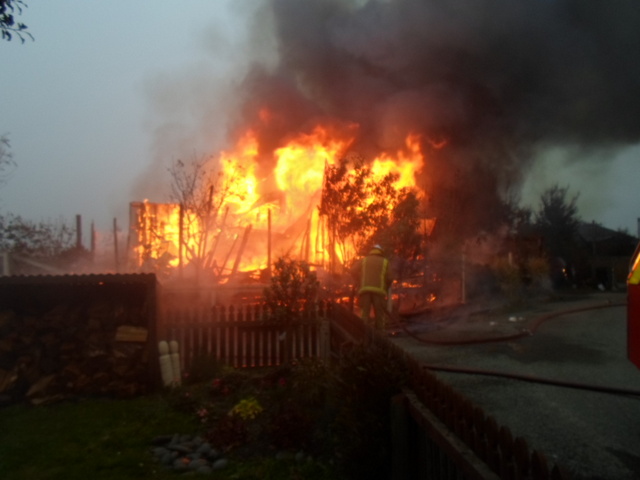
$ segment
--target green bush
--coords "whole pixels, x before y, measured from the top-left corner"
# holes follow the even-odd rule
[[[274,264],[270,286],[264,292],[268,318],[265,320],[285,327],[293,325],[307,317],[311,310],[315,308],[320,286],[315,272],[311,271],[310,265],[303,261],[294,260],[286,257],[281,257]]]

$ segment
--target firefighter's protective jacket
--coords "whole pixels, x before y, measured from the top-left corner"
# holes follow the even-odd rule
[[[374,248],[368,255],[361,260],[360,269],[360,285],[359,294],[367,292],[375,293],[383,295],[387,295],[387,290],[391,283],[389,268],[389,261],[383,255],[382,250]]]

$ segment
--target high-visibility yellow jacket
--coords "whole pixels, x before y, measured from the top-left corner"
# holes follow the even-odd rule
[[[387,290],[391,283],[389,268],[389,261],[383,256],[381,251],[377,249],[373,249],[368,255],[361,260],[360,271],[360,288],[358,293],[361,294],[365,292],[369,292],[383,295],[387,295]]]

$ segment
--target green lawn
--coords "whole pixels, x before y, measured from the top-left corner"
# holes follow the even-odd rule
[[[174,474],[158,467],[149,453],[150,442],[155,436],[177,432],[188,433],[197,426],[193,416],[173,410],[160,395],[127,400],[92,399],[36,407],[20,405],[0,409],[0,478],[7,480],[69,480],[136,479],[140,478],[161,479],[175,478]]]
[[[151,452],[153,438],[176,434],[197,434],[209,439],[228,461],[227,467],[207,475],[195,474],[197,478],[240,480],[337,480],[349,478],[385,478],[389,456],[389,401],[402,382],[403,369],[382,351],[367,346],[344,356],[339,364],[325,365],[320,362],[305,362],[297,366],[263,370],[220,368],[213,372],[191,372],[188,384],[152,395],[124,400],[97,398],[62,402],[43,406],[16,405],[0,408],[0,480],[85,480],[176,479],[183,475],[168,470],[155,460]]]
[[[74,402],[69,401],[46,406],[16,405],[0,409],[0,480],[81,480],[176,479],[182,476],[163,467],[156,462],[150,452],[152,439],[161,435],[197,433],[201,427],[195,414],[175,407],[175,396],[166,393],[126,400],[100,399],[87,399]],[[339,478],[331,468],[320,463],[300,464],[294,460],[277,460],[272,456],[249,460],[229,458],[229,465],[223,470],[215,471],[210,475],[195,475],[199,478],[247,480],[313,479],[326,480]]]

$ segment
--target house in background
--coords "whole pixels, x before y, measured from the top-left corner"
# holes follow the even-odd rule
[[[631,258],[638,243],[638,237],[619,231],[609,229],[594,222],[590,223],[581,222],[578,228],[579,240],[583,246],[586,259],[585,266],[588,271],[584,272],[596,288],[609,290],[625,289]]]

